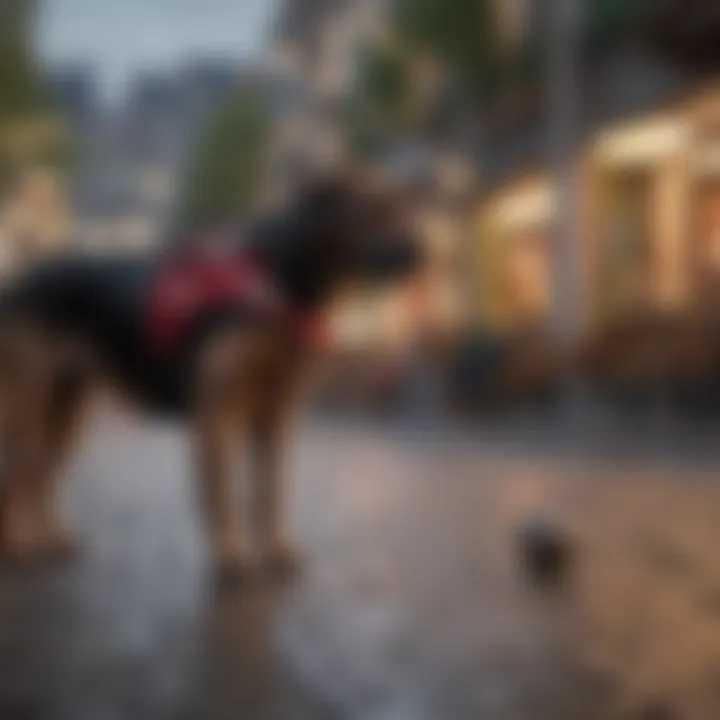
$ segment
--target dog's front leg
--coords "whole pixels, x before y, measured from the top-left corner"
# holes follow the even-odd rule
[[[249,557],[242,527],[235,503],[236,498],[233,489],[233,470],[238,448],[238,424],[236,418],[225,413],[215,412],[210,408],[199,419],[197,435],[199,498],[215,568],[221,580],[239,579],[246,574],[250,566]]]
[[[254,515],[258,548],[263,561],[269,569],[280,572],[293,571],[297,566],[297,558],[292,545],[288,540],[284,516],[286,493],[282,468],[282,455],[284,424],[279,416],[256,421],[253,425],[253,443],[255,467],[254,500]]]
[[[244,398],[247,346],[242,334],[230,331],[211,338],[200,352],[194,380],[196,433],[199,493],[198,499],[204,519],[212,555],[220,581],[238,579],[249,570],[250,564],[245,534],[235,502],[234,483],[234,469],[242,433],[247,427],[247,413]]]

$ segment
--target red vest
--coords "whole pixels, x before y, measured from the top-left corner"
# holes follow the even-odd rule
[[[295,307],[285,295],[277,282],[252,252],[227,243],[211,242],[206,245],[181,253],[164,261],[157,273],[150,290],[146,329],[151,348],[157,353],[167,356],[180,349],[194,323],[210,312],[235,308],[268,318],[287,326],[290,332],[295,332],[303,344],[315,347],[324,343],[325,329],[317,312],[311,312]]]

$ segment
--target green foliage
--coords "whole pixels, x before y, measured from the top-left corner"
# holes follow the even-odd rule
[[[445,65],[458,79],[467,92],[477,96],[481,94],[488,75],[499,63],[500,48],[490,0],[399,0],[394,21],[399,35],[411,44],[432,55]]]
[[[374,46],[367,51],[363,66],[359,90],[378,111],[392,118],[400,119],[406,109],[410,88],[409,68],[398,49],[387,46]]]
[[[398,30],[403,37],[440,57],[456,70],[466,74],[477,72],[487,61],[488,55],[494,52],[497,42],[491,6],[488,0],[401,0],[397,5],[396,22]]]
[[[430,52],[454,74],[467,99],[473,104],[481,104],[505,90],[538,82],[542,76],[545,37],[527,37],[519,46],[508,47],[500,40],[494,15],[494,3],[489,0],[399,0],[395,17],[396,30],[402,38],[426,52]],[[590,56],[623,42],[641,21],[643,15],[655,0],[590,0],[584,3],[581,37],[583,51]]]
[[[67,149],[64,140],[54,119],[40,69],[36,59],[33,44],[33,33],[36,7],[33,0],[0,0],[0,177],[10,178],[25,165],[31,163],[60,164],[64,161]]]
[[[355,147],[365,151],[382,146],[383,141],[399,131],[442,132],[455,127],[498,94],[536,81],[543,69],[543,53],[537,38],[529,38],[519,46],[508,46],[499,35],[493,0],[397,0],[390,21],[390,42],[371,48],[360,67],[360,77],[348,105],[351,134]],[[439,69],[443,84],[430,93],[420,90],[424,63],[429,62]]]
[[[389,135],[405,128],[411,119],[413,93],[411,71],[408,60],[397,46],[375,44],[366,48],[359,66],[358,75],[345,109],[351,144],[361,154],[371,153]]]
[[[36,68],[29,58],[23,54],[18,46],[0,44],[0,119],[13,119],[30,115],[47,108],[47,98]]]
[[[222,104],[210,119],[201,135],[190,163],[181,210],[184,221],[191,225],[215,224],[231,219],[247,209],[255,194],[267,155],[270,137],[268,119],[262,102],[255,96],[245,90],[237,90],[227,101]]]
[[[452,118],[474,112],[503,95],[534,87],[543,81],[547,36],[542,32],[527,37],[515,45],[505,43],[499,35],[494,0],[396,0],[389,33],[395,42],[371,48],[361,65],[360,78],[348,103],[349,124],[356,148],[373,149],[394,132],[416,126],[419,120],[417,108],[413,108],[413,86],[418,56],[430,57],[444,69],[445,86],[433,101],[439,107],[427,108],[429,117],[442,118],[452,127]],[[588,58],[624,42],[641,23],[643,15],[654,0],[590,0],[584,3],[581,33],[582,50]]]
[[[47,97],[32,45],[33,33],[34,7],[32,0],[0,0],[0,120],[14,119],[47,111]]]

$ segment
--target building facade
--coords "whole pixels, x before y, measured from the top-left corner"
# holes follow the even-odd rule
[[[634,309],[649,307],[669,312],[711,302],[720,276],[720,169],[717,158],[720,139],[720,83],[709,73],[699,74],[680,68],[650,50],[638,28],[637,16],[619,14],[604,34],[589,23],[578,36],[575,152],[577,219],[573,241],[579,244],[576,271],[583,291],[583,326],[601,323]],[[489,106],[484,128],[485,140],[480,160],[485,186],[478,209],[475,239],[477,271],[476,312],[483,324],[506,328],[548,321],[557,284],[552,261],[560,201],[550,153],[546,78],[539,74],[500,95]],[[509,25],[513,42],[521,44],[533,36],[541,49],[548,47],[552,18],[531,15],[539,4],[514,0]],[[608,0],[584,0],[586,15],[599,14]]]

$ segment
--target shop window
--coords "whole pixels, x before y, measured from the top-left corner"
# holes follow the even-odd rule
[[[516,328],[543,322],[549,313],[551,298],[551,284],[549,254],[549,237],[555,210],[556,198],[548,183],[540,181],[518,186],[496,198],[488,207],[480,226],[479,251],[479,276],[481,316],[486,324],[500,328]]]
[[[693,288],[696,301],[702,304],[720,305],[720,179],[707,180],[696,190],[694,206],[694,217],[691,227],[692,236],[690,240],[694,280]]]
[[[651,173],[639,170],[624,170],[608,173],[605,182],[603,222],[601,238],[601,281],[599,285],[601,315],[616,315],[647,304],[653,296],[653,279],[651,236]]]
[[[548,245],[549,235],[547,225],[538,225],[515,230],[511,233],[498,233],[484,237],[481,259],[481,284],[483,317],[491,324],[509,327],[515,327],[535,324],[544,320],[548,314],[551,296]]]
[[[550,296],[548,250],[548,234],[545,228],[537,227],[528,229],[523,233],[513,239],[508,258],[507,271],[508,298],[514,323],[521,325],[535,324],[545,318],[549,309]]]

